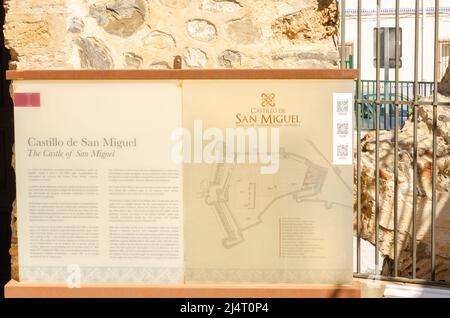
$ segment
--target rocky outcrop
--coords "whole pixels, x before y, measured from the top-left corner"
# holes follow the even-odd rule
[[[417,227],[417,278],[431,279],[431,215],[432,193],[432,140],[433,106],[419,106],[418,111],[418,148]],[[436,194],[437,198],[436,221],[436,279],[450,281],[450,128],[450,109],[446,107],[439,107],[438,116],[437,139],[437,164]],[[411,117],[399,132],[399,173],[398,186],[399,190],[398,221],[398,243],[399,253],[398,257],[399,275],[405,277],[411,277],[412,269],[412,226],[413,206],[413,122]],[[393,214],[394,196],[394,131],[381,131],[380,139],[380,252],[386,256],[383,268],[383,274],[393,275],[394,243],[394,218]],[[361,142],[362,152],[362,238],[375,244],[375,133],[371,132],[365,136]],[[450,99],[440,95],[439,99],[450,101]]]
[[[339,16],[336,4],[334,1],[319,1],[319,4],[317,8],[306,8],[294,13],[285,15],[279,18],[273,23],[272,28],[275,33],[285,37],[294,42],[307,42],[313,40],[321,40],[338,36],[338,26]]]

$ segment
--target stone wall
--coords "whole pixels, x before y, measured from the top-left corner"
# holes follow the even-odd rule
[[[21,69],[124,69],[172,68],[174,55],[182,55],[184,68],[337,68],[336,38],[338,31],[338,12],[335,0],[95,0],[5,0],[7,12],[4,30],[7,45],[13,56],[12,68]]]
[[[338,9],[335,0],[95,0],[5,0],[6,17],[4,29],[6,45],[12,54],[11,69],[159,69],[172,68],[174,56],[180,55],[183,59],[183,68],[337,68]],[[14,206],[12,218],[12,276],[18,279],[16,213]]]

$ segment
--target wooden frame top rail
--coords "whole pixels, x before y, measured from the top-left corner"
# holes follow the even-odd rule
[[[134,80],[157,79],[257,79],[356,79],[358,72],[354,69],[200,69],[174,69],[172,70],[25,70],[21,71],[17,70],[11,70],[6,72],[6,78],[9,80]]]

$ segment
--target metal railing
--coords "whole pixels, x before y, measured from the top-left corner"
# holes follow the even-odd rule
[[[361,80],[361,86],[356,85],[355,94],[355,100],[358,100],[358,87],[361,87],[361,98],[366,101],[361,104],[361,130],[376,130],[376,80]],[[395,81],[380,81],[380,94],[384,102],[380,106],[379,118],[380,117],[380,130],[390,130],[395,128]],[[399,81],[398,86],[398,99],[402,102],[407,102],[399,105],[399,111],[398,124],[401,128],[405,122],[412,113],[412,109],[411,104],[414,100],[414,81]],[[418,92],[420,97],[427,97],[433,94],[434,83],[430,82],[418,82]],[[357,112],[358,103],[355,101],[355,116]],[[355,128],[357,128],[356,123],[355,124]]]
[[[380,30],[381,0],[376,0],[377,5],[376,14],[376,45],[376,77],[374,91],[370,97],[364,96],[363,82],[361,78],[361,72],[358,71],[356,105],[356,135],[358,140],[356,150],[356,227],[356,255],[357,259],[355,277],[415,283],[423,283],[450,286],[450,282],[436,281],[436,219],[437,197],[436,191],[437,171],[437,121],[438,107],[449,107],[450,103],[438,101],[437,89],[431,90],[432,101],[421,101],[420,96],[424,94],[418,81],[419,67],[419,24],[420,0],[415,0],[415,30],[414,61],[414,79],[412,85],[412,94],[405,101],[402,96],[399,75],[400,47],[399,43],[400,35],[400,0],[395,0],[395,80],[389,98],[393,93],[393,102],[384,100],[384,90],[380,76],[380,46],[381,34]],[[417,243],[418,221],[417,209],[419,180],[418,175],[418,108],[423,105],[432,106],[433,111],[432,122],[432,130],[431,187],[432,193],[430,229],[431,245],[430,252],[431,276],[424,279],[417,279]],[[410,277],[399,277],[398,219],[399,215],[399,128],[403,105],[407,105],[412,112],[413,128],[413,159],[412,163],[413,177],[413,194],[412,203],[410,256],[412,261],[412,269]],[[382,128],[381,112],[383,105],[389,105],[389,111],[393,111],[393,122],[391,127],[394,131],[393,152],[394,159],[393,194],[393,269],[389,274],[382,275],[380,271],[380,169],[380,132]],[[361,249],[362,227],[361,217],[362,199],[362,155],[361,134],[363,127],[363,115],[365,105],[372,105],[375,119],[375,142],[374,203],[374,216],[375,274],[361,272]],[[439,17],[440,12],[439,0],[435,0],[434,21],[434,77],[433,88],[438,88],[438,51]],[[357,69],[361,71],[362,31],[362,0],[357,0]],[[340,0],[341,28],[341,36],[340,40],[341,50],[341,60],[345,60],[344,52],[345,40],[345,0]],[[392,88],[390,83],[388,88]]]

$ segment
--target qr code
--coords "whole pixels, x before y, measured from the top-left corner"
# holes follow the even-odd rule
[[[337,157],[342,158],[347,158],[349,154],[349,145],[345,144],[343,145],[337,145]]]
[[[344,137],[348,136],[349,132],[349,123],[347,122],[339,122],[341,123],[337,123],[337,133],[340,137]]]
[[[337,100],[337,112],[341,115],[346,115],[348,113],[349,107],[349,101],[347,100]]]

